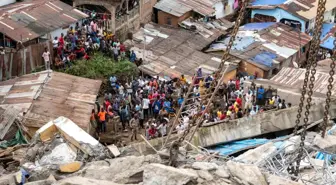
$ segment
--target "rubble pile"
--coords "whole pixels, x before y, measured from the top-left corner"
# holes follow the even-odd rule
[[[255,185],[300,185],[335,184],[335,172],[333,164],[336,143],[333,141],[335,127],[330,130],[328,137],[322,138],[319,134],[312,132],[308,133],[305,142],[304,155],[300,167],[300,174],[298,178],[289,173],[288,169],[295,164],[300,141],[300,136],[294,136],[283,140],[280,147],[277,142],[270,142],[242,154],[234,158],[219,156],[217,152],[212,152],[205,149],[188,144],[193,150],[186,150],[185,147],[180,147],[175,165],[175,167],[168,166],[169,160],[169,151],[163,150],[151,155],[129,156],[119,152],[118,148],[114,145],[104,146],[81,129],[69,119],[61,117],[48,123],[38,130],[30,145],[18,146],[7,148],[7,152],[0,151],[0,157],[6,154],[6,156],[12,155],[13,151],[21,151],[19,158],[14,153],[11,157],[18,161],[20,168],[14,173],[1,173],[0,184],[51,185],[94,185],[98,184],[117,185],[127,184],[140,185]]]

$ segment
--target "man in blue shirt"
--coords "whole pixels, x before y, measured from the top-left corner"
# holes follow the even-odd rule
[[[260,86],[257,91],[257,104],[259,105],[263,105],[264,95],[265,91],[263,87],[264,86]]]
[[[161,109],[161,103],[158,98],[157,98],[153,104],[153,111],[155,119],[157,119],[159,113]]]
[[[181,107],[184,100],[184,98],[182,94],[178,100],[178,106]]]

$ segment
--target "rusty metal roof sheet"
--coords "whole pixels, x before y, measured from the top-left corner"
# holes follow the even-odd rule
[[[25,1],[18,3],[11,4],[0,8],[0,32],[13,39],[13,40],[25,42],[29,40],[34,39],[63,27],[66,27],[84,18],[88,17],[87,15],[80,11],[58,0],[25,0]]]
[[[251,8],[271,9],[276,8],[280,8],[285,10],[292,14],[297,16],[307,21],[312,19],[316,17],[317,10],[318,4],[318,0],[300,0],[282,1],[276,0],[280,2],[278,3],[273,3],[273,1],[268,1],[262,0],[264,1],[258,0],[254,0],[251,4]],[[326,12],[333,10],[336,6],[336,1],[334,0],[326,0],[326,6],[325,4]]]
[[[203,53],[202,50],[216,39],[224,33],[220,30],[214,29],[213,34],[209,37],[204,37],[196,32],[192,32],[181,28],[167,28],[169,27],[153,24],[146,24],[145,27],[148,31],[141,30],[134,35],[133,49],[137,54],[138,57],[143,56],[144,46],[144,33],[150,33],[150,35],[146,34],[145,57],[144,62],[145,64],[139,67],[144,72],[153,76],[159,75],[163,77],[173,78],[178,77],[183,73],[187,79],[191,79],[191,77],[196,71],[200,67],[207,69],[204,73],[212,73],[217,69],[220,62],[220,58],[216,58],[209,54]],[[236,68],[230,68],[230,70],[234,70]]]
[[[272,78],[270,80],[276,83],[290,88],[295,87],[301,88],[303,85],[303,83],[305,75],[305,69],[301,69],[291,68],[286,67],[281,69],[279,73]],[[329,75],[328,73],[323,71],[317,70],[315,77],[314,90],[313,88],[314,93],[322,95],[323,94],[325,95],[327,91],[328,81]],[[332,96],[336,96],[336,83],[335,81],[332,90]]]
[[[179,17],[192,10],[191,8],[186,6],[185,4],[181,3],[177,0],[162,0],[158,2],[157,2],[154,7],[164,12],[168,13],[177,17]]]
[[[155,8],[178,17],[179,17],[192,10],[193,11],[198,13],[204,16],[213,16],[215,12],[214,6],[216,2],[217,1],[209,0],[160,0],[155,6]]]
[[[2,96],[2,100],[0,107],[6,109],[13,107],[19,110],[21,113],[26,112],[24,124],[29,127],[39,128],[47,122],[55,119],[60,116],[65,116],[77,123],[82,129],[87,129],[89,125],[89,119],[91,111],[94,107],[95,100],[101,85],[101,81],[82,78],[61,73],[55,72],[51,72],[51,78],[47,78],[47,71],[26,75],[8,81],[0,82],[0,96]]]

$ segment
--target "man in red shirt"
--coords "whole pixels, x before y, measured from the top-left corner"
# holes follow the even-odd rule
[[[64,46],[64,35],[65,34],[61,33],[61,37],[60,37],[58,42],[61,47],[63,48]]]
[[[124,59],[126,55],[126,48],[124,44],[122,42],[119,47],[120,47],[120,52],[122,59]]]
[[[240,94],[236,99],[236,101],[241,109],[242,106],[242,99]]]
[[[156,137],[156,133],[157,131],[155,127],[153,126],[155,125],[151,125],[150,130],[149,128],[148,132],[150,139],[155,138]]]

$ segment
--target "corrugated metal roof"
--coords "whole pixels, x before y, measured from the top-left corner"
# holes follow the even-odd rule
[[[332,50],[334,47],[334,43],[333,43],[335,39],[336,28],[336,24],[330,23],[331,24],[325,23],[324,25],[323,23],[321,38],[320,36],[321,42],[320,46],[327,49]]]
[[[215,12],[214,6],[217,1],[209,0],[160,0],[155,6],[155,8],[160,9],[160,10],[173,15],[179,17],[191,10],[200,14],[204,16],[212,16]]]
[[[265,70],[269,70],[273,68],[268,63],[260,59],[265,57],[260,57],[260,54],[267,52],[269,57],[271,53],[273,57],[274,56],[278,56],[276,58],[272,57],[272,62],[280,62],[280,63],[294,54],[297,53],[300,47],[300,42],[299,33],[301,38],[301,47],[306,45],[311,40],[310,36],[304,33],[299,32],[288,26],[284,24],[280,23],[274,23],[270,24],[264,23],[250,23],[252,24],[247,24],[241,27],[230,53],[234,56],[252,63]],[[223,40],[211,45],[207,52],[217,51],[225,49],[230,37],[228,37]]]
[[[250,7],[255,8],[260,8],[264,9],[265,8],[267,9],[272,8],[276,8],[278,7],[283,9],[294,15],[298,16],[303,19],[307,21],[312,19],[316,17],[316,15],[318,4],[318,0],[267,0],[255,0],[251,3]],[[326,12],[333,10],[336,6],[336,1],[334,0],[326,0]]]
[[[272,78],[270,80],[278,84],[289,87],[295,87],[302,88],[305,75],[305,69],[301,69],[291,68],[286,67],[281,69],[279,73]],[[325,95],[327,91],[328,82],[329,74],[325,72],[322,72],[318,70],[315,76],[314,90],[313,88],[314,93],[324,94]],[[336,83],[334,80],[332,91],[332,96],[336,96]]]
[[[179,77],[182,73],[190,80],[192,76],[200,66],[204,69],[204,73],[212,73],[218,68],[220,61],[213,58],[213,56],[202,52],[201,50],[218,38],[223,32],[219,30],[213,32],[215,33],[209,37],[205,37],[197,33],[182,29],[169,28],[165,26],[150,24],[146,24],[145,29],[151,30],[151,32],[160,33],[155,36],[151,35],[151,42],[146,44],[146,52],[144,65],[140,66],[141,70],[153,76],[159,75],[163,77],[170,77],[168,78]],[[137,56],[143,56],[143,41],[139,43],[135,43],[133,49],[137,54]],[[141,30],[134,35],[134,40],[142,40],[144,35],[143,30]],[[162,37],[162,35],[169,36],[167,37]]]
[[[89,125],[89,119],[91,111],[94,107],[95,100],[101,85],[101,81],[88,79],[69,75],[63,73],[53,72],[51,74],[51,78],[47,78],[47,71],[26,75],[8,81],[0,82],[0,94],[2,97],[2,102],[0,103],[0,107],[6,109],[13,107],[19,110],[21,114],[26,111],[24,124],[29,127],[34,127],[38,128],[51,120],[53,120],[60,116],[65,116],[72,120],[84,129],[87,129]]]
[[[38,37],[67,26],[80,20],[87,17],[87,15],[76,9],[58,0],[27,0],[25,1],[5,6],[0,8],[0,28],[0,32],[5,33],[5,35],[13,39],[13,40],[25,42],[29,40],[34,39]]]
[[[186,6],[185,4],[181,3],[177,0],[162,0],[157,3],[156,3],[154,7],[160,10],[175,16],[178,17],[179,17],[192,10],[191,8]]]

